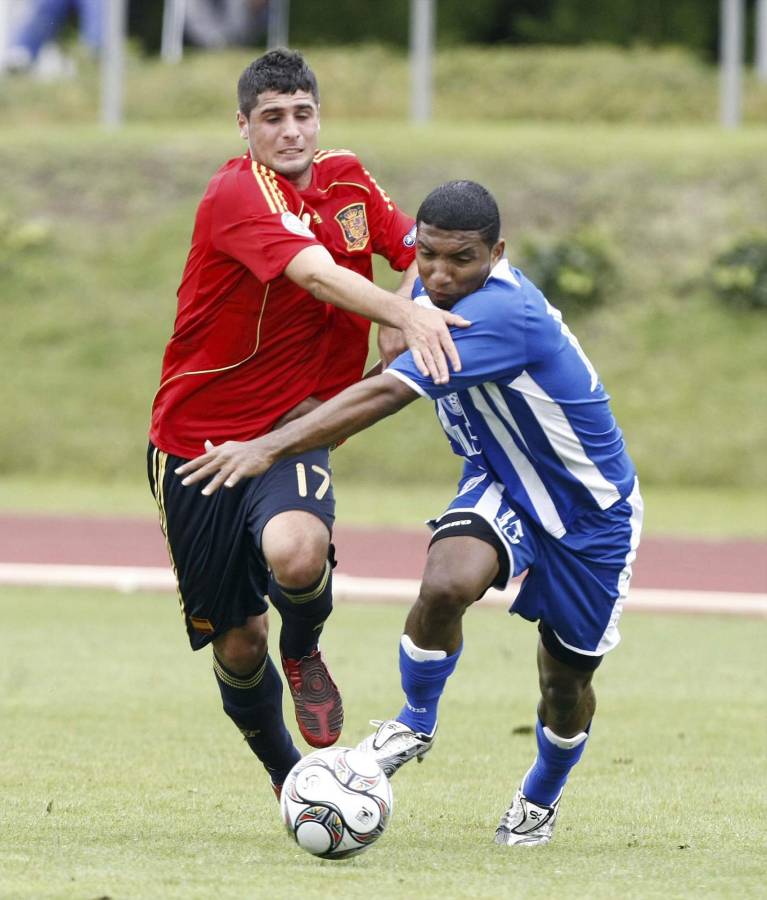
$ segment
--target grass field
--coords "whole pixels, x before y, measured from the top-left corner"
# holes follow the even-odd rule
[[[525,122],[464,122],[459,129],[440,122],[420,130],[395,121],[324,121],[322,134],[327,146],[353,146],[399,203],[412,211],[435,182],[466,176],[486,183],[499,196],[511,260],[518,263],[522,239],[555,240],[586,224],[604,233],[621,261],[621,286],[604,308],[570,323],[603,379],[645,485],[763,489],[767,486],[764,346],[767,341],[767,316],[757,311],[731,311],[708,295],[707,268],[715,254],[738,235],[764,222],[763,198],[767,190],[767,129],[755,127],[729,136],[707,127],[646,128]],[[6,432],[0,473],[113,481],[141,472],[149,411],[175,309],[175,293],[187,250],[194,207],[212,171],[242,148],[227,117],[218,122],[129,127],[115,136],[77,126],[50,134],[43,145],[34,129],[0,133],[0,300],[4,315],[0,349],[8,375],[0,385]],[[343,448],[336,458],[336,471],[350,479],[416,485],[453,476],[455,465],[430,411],[415,403],[390,423],[383,423]],[[3,239],[3,214],[10,223]]]
[[[407,123],[407,59],[402,53],[368,45],[356,48],[313,48],[309,53],[323,88],[323,146],[352,146],[402,207],[411,211],[438,181],[469,177],[487,184],[499,200],[511,260],[524,266],[525,242],[567,239],[584,226],[598,232],[615,257],[619,284],[601,309],[570,322],[605,382],[646,491],[657,491],[657,529],[713,533],[736,521],[739,534],[765,533],[767,416],[763,415],[767,383],[764,361],[767,319],[763,312],[730,309],[710,295],[710,262],[737,237],[763,224],[767,187],[767,89],[750,74],[745,83],[747,127],[724,133],[715,123],[717,71],[676,50],[585,48],[444,48],[437,58],[435,119],[425,128]],[[243,149],[234,129],[234,79],[253,53],[247,50],[220,54],[189,54],[179,67],[130,57],[127,73],[127,127],[115,132],[97,127],[98,69],[83,63],[78,78],[54,83],[6,78],[0,98],[0,308],[3,314],[0,349],[7,375],[0,383],[5,438],[0,466],[0,509],[8,505],[3,489],[11,483],[89,482],[111,502],[120,484],[140,484],[149,410],[175,309],[175,293],[186,254],[194,209],[209,177],[222,161]],[[386,519],[410,515],[409,494],[420,496],[453,481],[455,465],[431,414],[417,404],[347,444],[334,458],[335,473],[361,497],[344,515],[372,517],[380,503],[366,504],[370,484],[387,485]],[[40,125],[54,108],[58,124],[40,140]],[[376,277],[391,287],[392,275],[379,266]]]
[[[466,650],[443,702],[440,739],[425,764],[405,768],[394,781],[395,809],[389,830],[372,851],[348,862],[319,862],[296,848],[285,835],[266,779],[221,711],[207,653],[189,653],[172,597],[10,588],[0,597],[0,614],[8,640],[0,664],[2,730],[0,734],[0,896],[14,900],[93,900],[157,900],[260,897],[347,898],[434,896],[449,898],[755,898],[764,896],[767,773],[763,765],[766,682],[763,625],[737,619],[626,614],[623,624],[624,643],[597,674],[599,710],[590,747],[569,785],[552,845],[528,852],[494,846],[491,835],[533,752],[535,629],[495,608],[474,609],[466,618]],[[347,723],[341,743],[354,744],[366,733],[368,717],[393,714],[400,703],[394,649],[405,611],[400,607],[345,605],[336,611],[323,643],[346,695]]]

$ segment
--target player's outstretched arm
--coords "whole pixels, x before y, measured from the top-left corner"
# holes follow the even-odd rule
[[[177,468],[175,473],[183,477],[183,484],[188,486],[211,478],[201,492],[209,496],[222,486],[233,487],[243,478],[258,476],[281,458],[316,448],[330,446],[360,431],[409,404],[419,396],[413,389],[397,378],[386,373],[358,382],[306,415],[287,424],[277,430],[248,442],[229,441],[217,446],[206,440],[205,453]]]
[[[383,290],[357,273],[337,265],[324,247],[314,245],[301,250],[290,262],[285,270],[286,276],[304,288],[317,298],[346,310],[352,311],[380,324],[393,326],[401,330],[420,372],[430,377],[438,384],[445,384],[449,379],[448,362],[454,371],[460,371],[461,365],[459,356],[449,331],[449,326],[467,327],[470,323],[462,317],[443,310],[425,309],[401,297]]]
[[[378,329],[377,342],[381,362],[384,368],[390,364],[395,358],[407,349],[403,334],[399,329],[384,325],[380,325]],[[414,260],[403,273],[400,283],[394,293],[410,302],[413,286],[417,276],[417,266]]]

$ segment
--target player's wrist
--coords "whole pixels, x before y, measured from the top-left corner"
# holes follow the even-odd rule
[[[396,295],[396,300],[390,304],[392,316],[396,320],[392,323],[392,327],[398,328],[402,333],[407,332],[412,325],[414,317],[414,306],[412,302],[401,296]]]
[[[276,437],[274,432],[270,432],[249,442],[260,461],[263,461],[269,467],[275,464],[286,452],[281,447],[281,443]],[[284,425],[280,433],[284,433]]]

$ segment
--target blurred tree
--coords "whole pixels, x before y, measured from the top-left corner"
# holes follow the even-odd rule
[[[651,45],[678,44],[712,60],[718,55],[719,0],[615,0],[600,4],[587,0],[436,0],[438,45],[461,43],[572,44],[601,42],[628,46],[639,43]],[[293,46],[304,47],[320,44],[378,43],[406,47],[408,42],[410,0],[290,0],[290,41]],[[163,3],[156,0],[129,0],[130,33],[139,39],[146,50],[152,53],[159,48]],[[747,0],[748,20],[752,22],[757,0]]]
[[[408,42],[410,0],[389,0],[385,3],[375,0],[333,0],[331,16],[328,12],[330,4],[313,0],[290,0],[291,40],[296,45],[321,43],[372,42],[406,46]],[[507,12],[512,6],[536,7],[535,0],[520,3],[497,0],[436,0],[437,14],[437,38],[440,43],[487,43],[507,38]]]
[[[163,13],[163,3],[156,0],[129,0],[128,7],[128,34],[139,43],[145,53],[155,53],[159,52],[161,40]]]
[[[372,0],[334,0],[333,4],[312,0],[290,0],[290,40],[292,45],[297,47],[313,44],[331,44],[369,42],[405,45],[408,39],[409,15],[409,0],[389,0],[383,3]]]
[[[686,46],[698,54],[715,57],[718,43],[719,0],[613,0],[608,4],[597,4],[590,0],[472,0],[437,0],[437,35],[439,43],[527,43],[570,44],[602,42],[628,46],[637,42],[651,45],[676,44]],[[410,0],[334,0],[332,16],[328,14],[328,4],[314,0],[291,0],[291,41],[297,45],[370,41],[405,46],[408,38]],[[748,9],[753,10],[757,0],[747,0]]]
[[[588,42],[604,42],[625,45],[644,43],[651,45],[672,44],[684,45],[697,52],[709,55],[716,51],[718,34],[719,0],[674,0],[673,4],[664,0],[614,0],[609,4],[595,4],[590,0],[546,0],[542,3],[525,5],[535,7],[535,11],[525,12],[510,8],[524,5],[515,3],[506,4],[515,35],[525,42],[574,44]]]

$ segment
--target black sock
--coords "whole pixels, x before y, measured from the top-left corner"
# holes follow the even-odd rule
[[[280,636],[280,652],[286,658],[299,659],[310,654],[316,649],[324,622],[329,616],[332,610],[332,565],[328,560],[320,578],[314,583],[303,588],[283,588],[270,573],[268,591],[271,602],[280,613],[282,620]]]
[[[214,672],[222,698],[224,710],[241,732],[249,746],[263,764],[275,784],[281,784],[292,767],[301,757],[285,725],[282,710],[282,681],[268,653],[253,674],[242,676],[233,673],[223,665],[214,653],[213,658]]]

